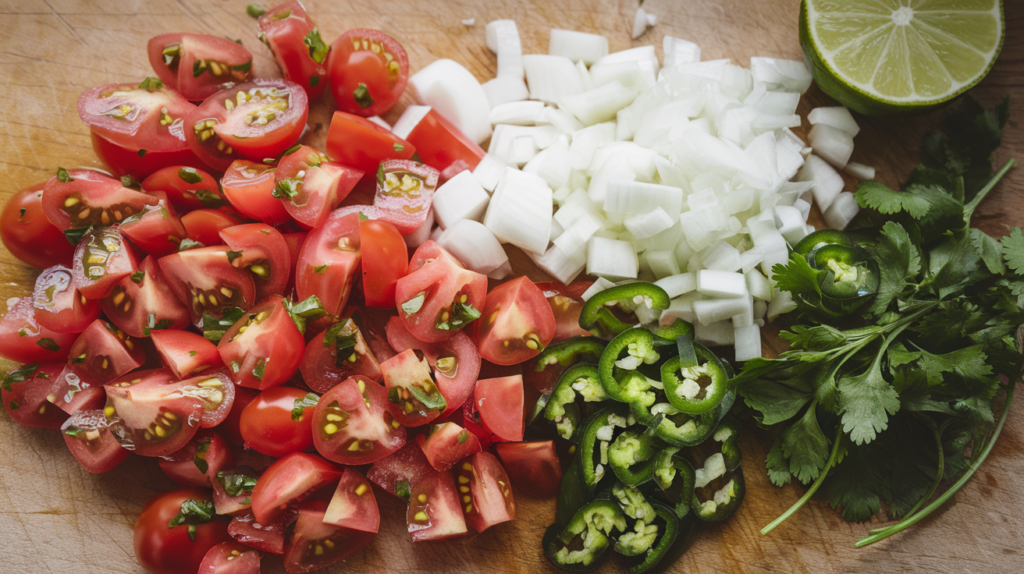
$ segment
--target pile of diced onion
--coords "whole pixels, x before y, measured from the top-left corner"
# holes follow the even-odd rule
[[[770,269],[788,260],[788,248],[815,229],[806,223],[813,201],[830,227],[843,229],[859,209],[837,168],[863,180],[874,177],[874,169],[849,161],[858,127],[849,111],[841,107],[817,108],[810,113],[810,146],[790,130],[802,124],[796,107],[813,80],[804,62],[764,57],[751,58],[749,70],[725,60],[702,61],[698,45],[666,35],[662,63],[651,45],[609,54],[607,39],[599,35],[552,29],[548,54],[523,55],[515,21],[497,19],[486,26],[487,45],[497,56],[498,76],[481,85],[467,69],[452,60],[438,60],[412,76],[410,86],[421,106],[411,106],[393,128],[399,136],[432,107],[479,145],[490,139],[487,156],[474,168],[453,176],[436,191],[429,223],[407,239],[413,246],[433,238],[473,269],[499,279],[512,273],[502,243],[518,246],[549,274],[566,284],[583,273],[599,278],[584,298],[614,285],[637,280],[655,281],[673,298],[669,310],[638,309],[641,320],[668,323],[679,317],[695,324],[697,340],[711,346],[734,345],[737,361],[761,356],[760,326],[795,307],[788,293],[775,290]],[[638,17],[637,30],[654,23],[652,16]]]

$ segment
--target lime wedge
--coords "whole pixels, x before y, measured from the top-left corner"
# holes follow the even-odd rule
[[[820,88],[847,107],[868,115],[882,115],[922,110],[949,101],[979,82],[991,68],[1002,46],[1005,31],[1002,0],[803,0],[800,17],[800,42]]]

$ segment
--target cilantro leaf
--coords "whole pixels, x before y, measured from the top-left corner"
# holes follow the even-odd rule
[[[809,381],[801,376],[790,379],[778,381],[761,379],[744,385],[741,390],[744,401],[749,407],[759,412],[761,416],[761,424],[770,425],[792,419],[813,397],[813,389]]]
[[[257,482],[254,471],[248,467],[241,467],[227,471],[219,471],[216,475],[216,477],[228,495],[234,497],[244,494],[251,494]]]
[[[881,315],[905,288],[908,278],[915,277],[920,269],[920,260],[906,230],[898,223],[890,221],[884,224],[879,241],[873,244],[866,244],[865,248],[878,261],[879,281],[878,290],[874,300],[866,312],[876,315]],[[916,270],[911,269],[916,265]]]
[[[970,235],[962,229],[946,237],[929,254],[929,270],[932,275],[929,287],[931,291],[937,294],[940,299],[944,299],[985,278],[988,274],[988,270],[982,268],[981,258],[971,242]]]
[[[766,458],[766,464],[768,476],[772,483],[779,487],[781,487],[791,482],[792,478],[789,464],[783,453],[781,442],[783,435],[779,435],[768,452]]]
[[[1020,276],[1024,276],[1024,232],[1018,227],[1012,230],[1010,235],[1002,238],[1002,254],[1005,260],[1007,266]]]
[[[801,418],[780,435],[781,443],[781,448],[785,457],[789,459],[790,472],[803,484],[807,484],[816,479],[824,467],[829,456],[829,441],[821,430],[816,415],[815,403],[812,403]]]
[[[319,401],[321,395],[311,392],[304,396],[294,400],[291,416],[292,420],[300,421],[303,417],[304,410],[308,408],[315,408]]]
[[[899,397],[896,391],[883,377],[881,370],[881,360],[891,336],[881,347],[870,366],[860,375],[847,375],[840,378],[837,383],[839,393],[839,408],[842,415],[843,430],[850,435],[851,440],[858,445],[870,442],[876,438],[878,432],[884,431],[888,425],[888,416],[896,413],[900,407]]]
[[[900,213],[905,213],[915,219],[923,218],[931,208],[931,204],[926,197],[913,193],[896,191],[880,183],[872,181],[860,182],[855,197],[860,207],[867,209],[874,209],[880,213],[889,215]]]
[[[1000,242],[979,229],[971,228],[969,231],[969,237],[973,247],[989,272],[995,275],[1000,275],[1004,273],[1006,269],[1003,261]]]
[[[301,333],[305,333],[307,322],[310,320],[316,320],[329,314],[327,312],[319,298],[315,295],[310,295],[309,297],[299,302],[286,301],[285,306],[288,311],[289,315]]]
[[[12,392],[12,383],[19,383],[34,378],[40,363],[33,363],[24,365],[17,369],[9,372],[0,376],[0,385],[5,391]]]
[[[850,446],[842,462],[834,468],[823,485],[833,510],[842,506],[842,517],[849,522],[861,522],[869,520],[871,516],[880,511],[881,503],[880,490],[886,494],[881,476],[874,462],[876,456],[875,449]]]
[[[197,529],[197,525],[206,524],[212,521],[214,514],[214,505],[212,501],[197,501],[193,499],[188,499],[181,504],[180,513],[171,519],[168,524],[168,528],[174,528],[181,525],[187,525],[189,538],[194,541],[196,536]]]
[[[204,313],[200,327],[202,328],[204,337],[216,344],[219,342],[226,332],[236,322],[244,316],[244,311],[237,307],[228,307],[223,309],[221,317],[216,317],[209,313]]]

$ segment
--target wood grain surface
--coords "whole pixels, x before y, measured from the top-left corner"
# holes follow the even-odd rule
[[[240,38],[254,54],[255,76],[279,75],[268,50],[255,39],[254,21],[245,14],[245,0],[216,1],[180,0],[7,0],[0,2],[0,82],[4,86],[0,136],[0,203],[22,187],[50,178],[57,167],[99,166],[75,109],[79,93],[98,84],[137,81],[151,73],[145,52],[147,38],[159,32],[188,31]],[[877,524],[847,525],[824,501],[816,500],[766,538],[757,531],[791,505],[803,491],[794,485],[780,490],[770,485],[762,468],[767,444],[747,433],[742,443],[748,498],[729,522],[707,529],[672,572],[1021,572],[1024,566],[1024,406],[1016,404],[996,449],[971,483],[951,503],[911,530],[868,548],[855,550],[852,543]],[[413,71],[446,56],[463,63],[482,81],[494,76],[497,63],[484,44],[484,24],[499,17],[517,20],[525,53],[546,53],[549,28],[559,27],[605,34],[613,51],[655,42],[667,34],[699,42],[705,59],[728,58],[745,67],[754,55],[801,58],[797,32],[798,0],[647,0],[643,8],[659,17],[658,25],[636,41],[628,39],[637,0],[500,0],[487,2],[412,0],[307,0],[306,6],[328,42],[352,27],[379,28],[396,37],[408,51]],[[140,573],[132,551],[132,527],[143,504],[156,492],[175,488],[152,460],[134,456],[105,476],[85,473],[67,451],[58,432],[24,429],[0,415],[0,573]],[[519,520],[457,542],[413,545],[405,531],[404,504],[378,491],[382,515],[381,533],[367,549],[330,572],[552,572],[539,549],[542,531],[553,518],[553,503],[517,494]],[[1024,1],[1006,0],[1007,36],[1003,52],[990,76],[973,93],[988,107],[1010,94],[1012,117],[998,159],[1024,159],[1024,34]],[[862,119],[854,160],[878,167],[881,180],[895,185],[918,160],[920,135],[939,119],[933,114],[902,119]],[[1008,225],[1024,225],[1024,169],[1018,168],[986,200],[975,219],[989,234],[1004,234]],[[0,247],[0,300],[30,293],[35,272]],[[311,109],[309,142],[322,145],[333,104],[327,95]],[[803,102],[801,112],[831,102],[813,87]],[[282,572],[279,558],[266,556],[264,572]],[[783,345],[768,337],[766,349],[776,353]],[[392,122],[401,109],[385,116]],[[460,22],[475,17],[473,27]],[[513,258],[524,269],[522,256]]]

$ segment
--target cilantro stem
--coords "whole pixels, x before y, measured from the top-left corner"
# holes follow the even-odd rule
[[[807,503],[820,487],[823,483],[828,473],[837,462],[840,449],[840,443],[842,436],[842,427],[840,426],[837,432],[829,458],[824,467],[820,472],[817,478],[808,489],[806,493],[792,506],[786,511],[772,522],[761,530],[761,535],[766,535],[794,514]]]
[[[1011,157],[1003,166],[976,195],[972,201],[964,207],[965,220],[969,221],[977,207],[986,196],[1014,165],[1016,161]]]
[[[1006,420],[1016,382],[1014,381],[1009,384],[1006,394],[1006,398],[1000,418],[981,454],[960,479],[934,501],[922,510],[898,523],[879,532],[858,541],[854,546],[860,548],[875,543],[910,527],[929,515],[940,507],[961,489],[974,475],[993,449],[1002,430]]]

